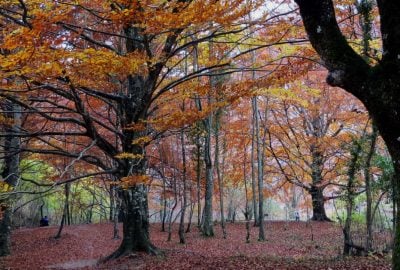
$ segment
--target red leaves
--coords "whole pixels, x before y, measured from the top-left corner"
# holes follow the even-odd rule
[[[177,233],[173,234],[174,240],[166,243],[167,234],[160,232],[160,224],[151,224],[151,234],[153,243],[166,251],[166,259],[140,254],[111,261],[105,264],[95,265],[96,261],[114,251],[119,244],[121,240],[112,240],[112,224],[102,224],[71,226],[66,227],[61,239],[57,240],[51,238],[56,234],[57,227],[26,229],[16,230],[13,235],[12,255],[4,258],[5,266],[14,269],[42,269],[50,266],[54,269],[128,269],[133,266],[142,269],[330,269],[390,269],[390,263],[383,258],[373,257],[361,257],[342,260],[335,259],[342,246],[342,239],[340,229],[331,223],[313,222],[311,227],[302,222],[266,222],[266,228],[267,242],[257,242],[257,228],[252,228],[251,244],[245,244],[245,223],[227,224],[228,239],[223,240],[220,228],[216,226],[216,238],[202,238],[195,229],[186,235],[187,244],[183,245],[179,244]],[[311,241],[311,231],[314,235],[314,241]]]

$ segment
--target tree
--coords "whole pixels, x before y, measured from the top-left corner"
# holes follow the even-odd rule
[[[208,76],[213,68],[229,67],[227,61],[208,62],[199,70],[191,70],[187,76],[181,76],[178,64],[188,55],[181,53],[200,43],[219,36],[243,31],[247,26],[239,24],[232,28],[229,23],[240,18],[250,9],[242,4],[243,0],[226,2],[204,1],[113,1],[77,1],[72,3],[49,1],[21,1],[3,1],[0,6],[1,25],[3,32],[0,70],[2,79],[12,79],[12,84],[1,90],[0,97],[30,112],[25,122],[25,126],[12,134],[17,138],[28,138],[29,143],[21,151],[25,153],[34,153],[54,157],[67,156],[69,165],[86,164],[88,173],[66,179],[66,175],[61,175],[49,188],[91,176],[112,174],[119,183],[118,195],[121,200],[123,219],[123,240],[117,251],[109,257],[112,258],[136,251],[158,254],[159,250],[150,242],[147,198],[149,177],[147,175],[146,146],[161,133],[156,117],[158,109],[168,103],[160,104],[160,97],[180,85],[197,77]],[[226,12],[228,4],[237,7]]]
[[[313,212],[312,220],[323,221],[329,221],[324,208],[325,201],[333,197],[328,195],[329,190],[339,185],[340,173],[346,149],[342,146],[351,141],[351,136],[355,136],[361,128],[360,124],[364,122],[365,114],[359,113],[361,105],[350,95],[339,89],[335,90],[329,89],[325,85],[316,83],[311,85],[320,75],[320,71],[313,75],[311,71],[307,77],[307,83],[295,83],[286,90],[289,99],[274,102],[275,106],[271,111],[273,117],[272,126],[269,131],[272,141],[268,149],[274,157],[277,170],[284,175],[284,180],[302,188],[311,196]]]
[[[388,148],[395,168],[395,181],[394,190],[397,206],[400,200],[399,196],[400,184],[400,142],[399,138],[400,132],[400,73],[400,16],[400,3],[392,0],[377,0],[378,9],[380,18],[380,26],[382,46],[382,55],[376,63],[369,63],[360,55],[354,51],[340,30],[336,19],[334,5],[332,0],[294,0],[299,6],[304,25],[312,45],[323,61],[328,71],[327,81],[330,85],[340,87],[354,95],[362,101],[368,110]],[[400,232],[399,211],[397,211],[396,227],[393,254],[393,269],[400,269]]]

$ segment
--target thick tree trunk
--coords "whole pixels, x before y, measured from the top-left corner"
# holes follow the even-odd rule
[[[116,251],[108,257],[108,259],[115,258],[135,252],[144,252],[155,255],[160,255],[160,250],[155,247],[151,242],[149,236],[148,206],[147,203],[147,192],[146,187],[142,184],[140,184],[118,192],[121,199],[123,207],[123,237],[122,242]]]
[[[311,174],[312,180],[312,184],[309,192],[312,198],[312,202],[313,212],[312,220],[319,221],[332,221],[327,217],[326,213],[324,204],[325,204],[323,193],[325,186],[321,185],[321,183],[323,180],[322,174],[323,162],[323,157],[321,153],[316,145],[312,144],[310,147],[310,151],[312,155],[312,161],[311,168],[312,172]],[[314,129],[319,130],[318,119],[313,122]]]
[[[2,217],[0,221],[0,257],[9,255],[11,251],[11,210],[7,207],[1,207]]]
[[[310,194],[312,199],[312,203],[313,215],[311,219],[315,221],[332,221],[327,217],[326,213],[324,203],[323,189],[316,186],[312,186],[309,191]]]
[[[12,135],[13,133],[18,135],[21,125],[21,119],[20,106],[11,103],[6,101],[5,106],[7,111],[11,111],[5,115],[13,120],[13,126],[5,128],[5,133],[9,134],[5,137],[4,144],[4,151],[7,155],[4,159],[3,171],[1,173],[4,182],[8,184],[11,188],[17,186],[20,174],[19,167],[20,157],[19,153],[21,144],[20,138]],[[11,209],[12,203],[12,198],[8,198],[4,200],[0,200],[0,213],[3,212],[3,216],[0,221],[0,256],[5,256],[10,254],[10,247],[12,215]]]
[[[395,229],[394,246],[392,254],[393,269],[400,269],[400,210],[399,212],[400,198],[399,194],[400,188],[400,146],[396,147],[396,148],[387,146],[390,150],[394,165],[395,168],[394,183],[395,188],[393,192],[394,192],[395,202],[394,200],[395,208]],[[400,126],[400,120],[398,124]]]

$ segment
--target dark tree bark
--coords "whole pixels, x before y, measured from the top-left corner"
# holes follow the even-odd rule
[[[311,219],[317,221],[332,221],[327,217],[324,204],[325,202],[323,194],[323,190],[325,189],[326,185],[321,185],[323,180],[322,174],[323,162],[323,158],[322,154],[318,150],[318,148],[313,145],[311,147],[312,158],[312,162],[311,166],[312,172],[311,179],[312,177],[312,185],[308,191],[311,196],[312,200],[313,215]]]
[[[294,0],[299,6],[304,25],[312,45],[323,61],[329,72],[327,81],[330,85],[340,87],[351,93],[361,100],[367,108],[388,148],[393,161],[395,171],[394,182],[394,191],[397,195],[400,186],[400,67],[400,2],[391,0],[377,0],[380,17],[381,32],[383,49],[382,59],[374,66],[369,65],[364,59],[351,48],[339,28],[336,19],[332,0]],[[400,269],[400,212],[397,210],[397,215],[393,256],[393,269]],[[400,199],[398,195],[395,200],[398,206]]]
[[[0,209],[3,214],[0,223],[0,257],[9,255],[11,250],[11,238],[10,240],[11,232],[11,210],[7,207],[5,206]]]
[[[323,188],[314,185],[312,185],[309,191],[309,195],[310,194],[312,199],[312,203],[313,215],[311,219],[315,221],[332,221],[327,217],[324,204]]]
[[[17,105],[6,101],[5,104],[6,111],[17,111],[13,113],[9,113],[6,116],[13,120],[13,125],[8,127],[6,126],[4,131],[7,135],[4,140],[4,165],[1,175],[5,183],[11,187],[15,187],[17,185],[19,177],[20,147],[21,145],[20,138],[11,135],[19,132],[21,121],[21,115],[19,111],[22,109]],[[0,223],[0,256],[5,256],[10,254],[11,240],[11,231],[12,213],[10,209],[12,202],[12,197],[5,200],[0,200],[0,212],[4,213]]]
[[[127,190],[120,190],[119,194],[122,200],[124,212],[123,225],[123,237],[121,245],[119,247],[109,258],[114,258],[137,251],[142,251],[156,255],[161,253],[151,242],[149,237],[148,224],[147,192],[145,185],[137,185],[139,186],[132,187]]]
[[[58,240],[61,236],[62,231],[65,224],[70,225],[69,208],[69,200],[70,186],[67,182],[64,187],[65,191],[65,198],[63,212],[61,222],[58,230],[57,233],[54,238]],[[90,217],[90,222],[91,224],[92,211],[94,203],[94,200],[92,203]]]
[[[166,180],[164,176],[162,177],[163,185],[163,197],[162,201],[163,201],[162,205],[163,209],[162,214],[162,222],[161,231],[164,232],[165,232],[165,225],[167,214],[167,207],[166,190]]]

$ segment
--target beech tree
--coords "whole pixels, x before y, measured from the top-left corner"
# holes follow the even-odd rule
[[[340,87],[351,93],[361,100],[367,108],[388,148],[392,159],[395,171],[395,182],[394,189],[396,206],[400,204],[400,199],[398,195],[400,187],[400,80],[400,2],[392,0],[377,0],[377,6],[379,11],[382,48],[382,55],[376,63],[370,64],[359,54],[353,50],[339,28],[335,13],[333,0],[294,0],[299,6],[304,25],[312,45],[320,56],[329,72],[326,79],[329,85]],[[400,269],[400,232],[399,211],[397,211],[396,225],[393,255],[393,269]]]
[[[159,250],[150,242],[148,229],[149,225],[147,195],[149,178],[146,174],[147,166],[145,150],[147,145],[175,120],[163,122],[155,117],[159,108],[168,106],[167,102],[159,102],[161,96],[191,79],[210,75],[211,69],[225,67],[229,73],[229,61],[206,62],[199,70],[191,70],[183,77],[178,66],[196,44],[231,33],[241,33],[247,25],[239,24],[232,28],[232,22],[241,18],[251,9],[243,4],[245,0],[231,1],[76,1],[72,2],[38,1],[3,1],[0,6],[0,19],[4,37],[1,41],[0,68],[1,78],[10,82],[0,93],[0,97],[30,113],[26,117],[24,126],[11,134],[1,134],[18,138],[27,138],[25,146],[20,149],[20,153],[32,153],[51,158],[63,156],[68,158],[69,167],[81,163],[87,164],[87,173],[69,178],[63,173],[49,188],[88,177],[112,174],[117,180],[120,187],[118,194],[121,200],[123,217],[123,239],[121,245],[109,258],[114,258],[130,252],[139,251],[158,254]],[[226,12],[231,5],[237,7]]]
[[[341,173],[339,168],[343,166],[346,150],[342,147],[351,141],[351,137],[358,135],[361,123],[366,122],[365,115],[360,113],[361,104],[352,96],[339,89],[329,89],[325,86],[317,84],[322,90],[295,83],[292,87],[292,93],[296,98],[273,102],[275,106],[271,111],[272,119],[272,126],[268,132],[272,140],[268,149],[274,158],[278,172],[284,176],[284,180],[300,187],[311,196],[313,213],[312,220],[325,221],[330,221],[326,214],[324,205],[327,200],[336,198],[341,195],[330,196],[326,194],[328,190],[341,185],[340,180]],[[307,77],[310,85],[313,77],[318,77],[310,73]]]

